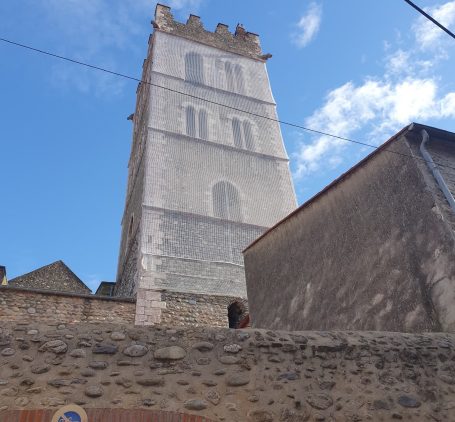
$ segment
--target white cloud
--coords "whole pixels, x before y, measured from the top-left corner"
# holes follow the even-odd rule
[[[420,16],[413,26],[415,33],[416,39],[420,47],[424,49],[433,48],[437,47],[441,41],[448,41],[453,42],[448,35],[433,23],[423,16]],[[444,26],[450,29],[455,23],[455,1],[451,1],[436,7],[424,10]]]
[[[305,126],[344,137],[352,137],[358,133],[362,133],[361,139],[368,143],[379,144],[405,125],[414,121],[424,121],[430,119],[455,118],[455,92],[443,92],[440,79],[434,71],[442,56],[448,57],[448,49],[443,49],[442,44],[438,43],[438,47],[423,52],[421,46],[428,47],[439,39],[439,31],[445,35],[438,27],[436,33],[417,18],[413,26],[416,43],[405,49],[400,38],[401,48],[394,50],[390,42],[385,43],[386,51],[384,75],[377,77],[368,77],[359,84],[348,82],[328,93],[322,106],[316,110],[305,121]],[[305,135],[293,155],[295,162],[294,176],[298,178],[320,169],[321,165],[332,168],[343,161],[349,143],[332,137]],[[455,21],[455,0],[429,11],[438,19],[447,25]]]
[[[441,102],[441,113],[443,117],[455,117],[455,92],[453,92],[446,95]]]
[[[408,78],[400,82],[392,83],[379,80],[369,80],[358,86],[350,82],[330,92],[327,97],[324,105],[305,121],[306,126],[344,137],[349,137],[360,129],[365,129],[369,132],[368,142],[373,142],[377,144],[386,139],[387,135],[393,133],[410,122],[418,120],[423,120],[433,117],[455,117],[455,93],[449,93],[443,96],[438,96],[438,89],[436,81],[432,79]],[[321,164],[328,162],[332,166],[342,162],[341,152],[348,145],[345,141],[325,136],[320,136],[308,144],[302,144],[293,157],[296,161],[296,167],[295,176],[298,178],[319,169]]]
[[[408,72],[412,68],[412,63],[410,63],[410,53],[401,49],[400,49],[392,53],[388,58],[388,65],[387,69],[389,72],[397,74],[398,73]]]
[[[297,24],[298,31],[293,34],[293,40],[296,45],[300,48],[307,46],[314,38],[319,31],[322,15],[322,7],[316,3],[311,3],[308,8],[307,12],[303,15]]]

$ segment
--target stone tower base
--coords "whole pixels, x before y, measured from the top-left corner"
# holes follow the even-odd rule
[[[248,313],[248,307],[247,300],[230,296],[224,296],[150,290],[140,289],[137,294],[135,325],[152,325],[161,324],[169,326],[204,326],[237,328],[238,324],[245,318]]]

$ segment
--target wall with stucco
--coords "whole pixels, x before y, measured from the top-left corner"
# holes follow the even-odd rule
[[[0,332],[0,421],[17,409],[56,409],[70,403],[78,404],[99,420],[103,420],[95,409],[111,409],[110,415],[129,415],[128,409],[147,409],[165,412],[187,413],[217,421],[243,422],[350,421],[374,420],[455,421],[455,408],[453,404],[455,371],[454,334],[425,334],[321,332],[277,332],[253,329],[243,330],[204,328],[135,327],[128,325],[93,324],[57,325],[3,323]]]
[[[244,254],[250,312],[253,326],[277,329],[314,329],[383,330],[413,332],[428,331],[455,331],[455,245],[453,232],[439,198],[438,188],[423,161],[409,157],[414,153],[418,156],[419,133],[406,133],[387,145],[386,149],[377,152],[246,250]]]

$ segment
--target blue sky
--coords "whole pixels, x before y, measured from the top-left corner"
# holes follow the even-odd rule
[[[0,210],[0,264],[7,265],[9,279],[61,258],[94,290],[101,280],[115,280],[132,126],[125,118],[134,111],[136,83],[0,43],[0,142],[2,206]],[[280,119],[378,145],[413,120],[455,132],[455,41],[423,18],[403,1],[328,0],[279,2],[259,0],[173,0],[161,2],[172,6],[176,19],[185,21],[189,13],[199,14],[207,29],[213,30],[218,22],[228,23],[232,31],[239,21],[250,31],[260,34],[263,50],[273,54],[267,65]],[[145,54],[155,2],[147,0],[3,0],[0,4],[0,36],[138,77]],[[282,126],[299,203],[309,198],[368,153],[370,149]],[[451,29],[455,31],[455,1],[415,0]]]

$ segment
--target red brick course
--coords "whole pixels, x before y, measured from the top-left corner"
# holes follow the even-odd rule
[[[88,417],[89,422],[216,422],[202,416],[170,412],[140,409],[85,409]],[[35,410],[13,410],[0,412],[0,422],[50,422],[56,411],[55,409],[39,409]]]

